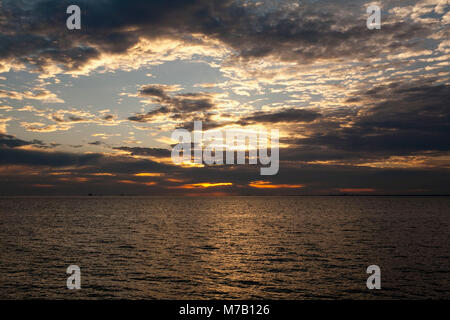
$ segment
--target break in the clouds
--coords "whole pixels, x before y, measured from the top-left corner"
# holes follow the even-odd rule
[[[352,192],[367,194],[448,194],[450,149],[449,34],[449,0],[386,1],[208,0],[126,1],[0,0],[0,176],[3,193],[64,193],[202,194],[206,192],[226,194],[330,194]],[[170,160],[172,129],[183,128],[193,131],[193,121],[203,121],[203,130],[238,129],[280,129],[280,174],[262,180],[255,166],[175,166]],[[81,8],[81,30],[68,30],[66,8],[74,3]],[[368,30],[366,8],[372,4],[381,6],[381,29]]]

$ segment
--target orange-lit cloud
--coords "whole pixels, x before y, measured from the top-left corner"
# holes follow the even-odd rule
[[[6,131],[7,123],[11,120],[13,119],[11,118],[7,117],[9,118],[0,118],[0,133],[6,133]]]
[[[152,186],[158,184],[155,182],[143,182],[128,180],[119,180],[116,182],[127,184],[137,184],[149,186]]]
[[[4,166],[0,166],[0,175],[26,175],[31,176],[40,175],[41,173],[40,169],[35,168],[31,168],[27,166],[23,165],[8,165]]]
[[[126,180],[119,180],[116,182],[127,184],[137,184],[137,183],[136,181]]]
[[[164,175],[164,173],[136,173],[138,174],[134,174],[134,176],[143,177],[159,177]]]
[[[197,183],[195,184],[186,184],[181,186],[173,187],[172,188],[191,189],[207,188],[225,186],[231,186],[234,184],[232,183]]]
[[[289,188],[303,188],[304,186],[305,185],[297,184],[271,184],[271,182],[265,181],[256,181],[249,183],[249,186],[255,188],[266,189],[270,189]]]
[[[69,172],[50,172],[49,175],[53,175],[57,176],[62,175],[70,175],[73,173]]]
[[[85,182],[89,181],[89,179],[85,177],[72,177],[68,178],[59,178],[60,181],[75,182]]]
[[[164,179],[169,182],[180,183],[184,182],[185,181],[181,179],[169,178],[168,179]]]

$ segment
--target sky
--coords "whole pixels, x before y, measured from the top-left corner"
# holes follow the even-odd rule
[[[450,2],[446,0],[399,1],[395,0],[370,2],[355,0],[322,1],[272,0],[127,0],[70,1],[60,0],[0,0],[0,195],[185,195],[189,196],[256,195],[338,195],[342,194],[383,195],[403,194],[422,195],[450,194],[450,90],[449,86],[450,22]],[[244,130],[279,129],[279,173],[261,177],[259,165],[210,165],[174,164],[170,156],[175,142],[171,137],[173,130],[183,128],[192,131],[194,121],[202,121],[204,130],[240,129]],[[69,30],[66,25],[68,6],[76,4],[81,8],[81,30]],[[366,8],[373,4],[381,7],[381,29],[368,29]]]

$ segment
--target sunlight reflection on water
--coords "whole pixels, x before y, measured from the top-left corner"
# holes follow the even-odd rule
[[[0,198],[0,233],[1,239],[0,298],[102,298],[147,299],[230,299],[393,298],[449,298],[450,283],[449,252],[449,217],[450,197],[224,197],[215,198],[73,197],[69,198]],[[366,288],[366,267],[372,264],[380,265],[382,274],[382,290],[370,291]],[[66,290],[66,269],[71,263],[81,266],[82,289],[77,291]]]

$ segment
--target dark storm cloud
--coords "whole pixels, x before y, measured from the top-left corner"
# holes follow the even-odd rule
[[[103,120],[107,121],[111,121],[114,120],[115,117],[112,115],[107,115],[103,117]]]
[[[153,102],[166,105],[167,109],[160,110],[160,112],[168,110],[178,112],[184,112],[188,113],[191,112],[202,111],[210,109],[214,107],[213,100],[212,102],[213,97],[207,93],[185,93],[177,94],[170,96],[162,86],[158,85],[148,85],[143,87],[142,87],[139,93],[141,96],[150,97]]]
[[[166,93],[163,87],[155,85],[149,85],[142,87],[139,92],[141,94],[139,95],[146,96],[155,97],[161,99],[162,101],[169,100],[170,100],[170,98]]]
[[[11,148],[23,146],[33,144],[30,142],[26,141],[16,138],[13,136],[0,133],[0,147],[7,147]]]
[[[160,105],[157,109],[151,111],[144,114],[139,114],[129,117],[127,120],[139,122],[150,122],[157,116],[164,114],[168,114],[168,117],[174,120],[186,119],[186,117],[192,116],[198,114],[198,112],[205,112],[215,107],[212,94],[206,93],[184,93],[169,95],[166,88],[160,85],[148,85],[142,87],[139,92],[140,97],[141,96],[150,98],[151,102]]]
[[[129,117],[128,120],[132,121],[141,122],[146,122],[152,120],[154,116],[160,115],[162,114],[166,114],[170,112],[171,112],[169,108],[165,107],[159,107],[159,108],[152,111],[148,112],[144,114],[138,114],[134,116]]]
[[[87,144],[91,145],[95,145],[96,146],[104,144],[103,143],[103,142],[98,140],[96,141],[90,142]]]
[[[450,86],[442,84],[418,83],[400,83],[378,86],[364,92],[359,93],[358,99],[366,102],[371,106],[362,110],[355,116],[350,117],[351,123],[345,122],[339,124],[349,124],[331,129],[321,130],[320,123],[314,128],[317,132],[312,134],[307,138],[288,140],[284,142],[298,146],[284,151],[289,159],[295,158],[304,159],[317,157],[317,160],[350,159],[365,159],[370,158],[375,159],[392,155],[407,155],[429,151],[450,151]],[[329,126],[328,120],[324,120],[324,125]]]
[[[31,141],[27,141],[20,139],[17,138],[11,135],[0,133],[0,148],[14,148],[18,147],[31,145],[39,148],[46,149],[53,148],[60,145],[55,143],[47,144],[45,143],[40,140],[35,139]]]
[[[257,112],[250,116],[242,118],[239,122],[240,124],[245,125],[251,123],[259,122],[268,123],[291,122],[311,122],[321,117],[321,114],[317,112],[309,110],[297,109],[289,109],[274,113]]]
[[[55,168],[70,167],[74,170],[80,170],[95,171],[100,169],[109,172],[118,173],[116,172],[127,173],[139,172],[143,170],[164,171],[170,171],[172,167],[167,165],[160,164],[149,160],[134,159],[129,157],[117,157],[107,156],[99,153],[81,154],[65,152],[47,152],[35,150],[26,150],[14,148],[0,148],[0,165],[22,165],[34,167],[51,167]]]
[[[443,134],[448,135],[450,126],[450,86],[443,84],[431,86],[432,85],[412,84],[406,85],[397,85],[388,89],[377,87],[367,93],[369,95],[373,95],[373,90],[377,91],[376,98],[381,94],[389,100],[377,104],[365,115],[359,120],[359,125],[366,129],[388,129],[426,132],[430,134],[442,135]]]
[[[70,116],[68,117],[70,121],[75,122],[77,122],[85,120],[86,119],[84,119],[80,117],[74,116]]]
[[[0,148],[0,165],[14,165],[19,164],[19,165],[42,166],[62,167],[67,166],[79,166],[93,164],[97,163],[103,157],[99,154],[93,154],[81,155],[69,153],[57,152],[48,152],[29,150]]]
[[[98,153],[81,154],[66,152],[49,152],[37,150],[29,150],[21,149],[18,147],[30,145],[44,149],[49,149],[57,146],[60,144],[45,144],[39,140],[27,141],[17,138],[13,136],[0,133],[0,165],[17,165],[38,166],[61,167],[75,167],[93,166],[95,169],[100,167],[105,170],[109,170],[123,172],[133,172],[145,169],[150,170],[168,170],[172,167],[147,160],[142,160],[129,157],[118,157],[108,156]],[[95,145],[103,144],[100,140],[88,144]],[[154,153],[162,153],[164,149],[159,150]]]
[[[233,124],[235,122],[222,122],[213,120],[214,114],[210,113],[191,113],[188,118],[184,116],[176,117],[173,119],[185,120],[176,126],[177,129],[185,129],[189,131],[194,131],[194,121],[202,121],[202,129],[203,131],[215,129],[222,127],[229,124]]]
[[[280,149],[280,157],[281,161],[298,161],[305,162],[338,160],[352,162],[363,162],[367,160],[367,152],[355,150],[343,150],[337,149],[331,146],[315,145],[308,144],[300,145],[296,145],[297,143],[301,143],[306,141],[298,140],[293,141],[287,140],[283,140],[282,142],[294,144],[290,147]],[[370,154],[370,159],[372,160],[377,159],[376,155]]]
[[[228,0],[177,0],[155,1],[148,0],[124,1],[117,0],[87,1],[42,0],[33,2],[12,0],[2,2],[0,42],[0,59],[14,59],[41,68],[48,64],[59,64],[68,69],[78,69],[102,52],[113,53],[122,53],[138,42],[139,36],[151,39],[161,37],[187,39],[190,34],[203,34],[222,41],[232,47],[240,58],[257,58],[272,55],[284,60],[307,63],[320,59],[332,59],[348,57],[373,57],[386,50],[391,51],[418,45],[408,40],[429,34],[432,30],[427,26],[415,22],[386,24],[377,32],[368,32],[365,21],[360,18],[364,11],[358,12],[358,2],[350,2],[310,4],[300,1],[294,8],[295,1],[282,1],[280,5],[261,11],[254,3]],[[82,29],[75,32],[68,31],[64,25],[67,18],[66,9],[69,4],[78,4],[82,10]]]
[[[80,116],[70,115],[66,118],[68,119],[64,119],[64,115],[63,117],[61,117],[55,114],[54,113],[51,117],[53,121],[60,123],[73,122],[77,122],[86,121],[87,119],[79,117]]]
[[[144,156],[151,156],[164,158],[165,157],[170,157],[171,155],[171,150],[160,148],[152,148],[132,147],[116,147],[112,149],[125,151],[130,153],[131,155]]]

